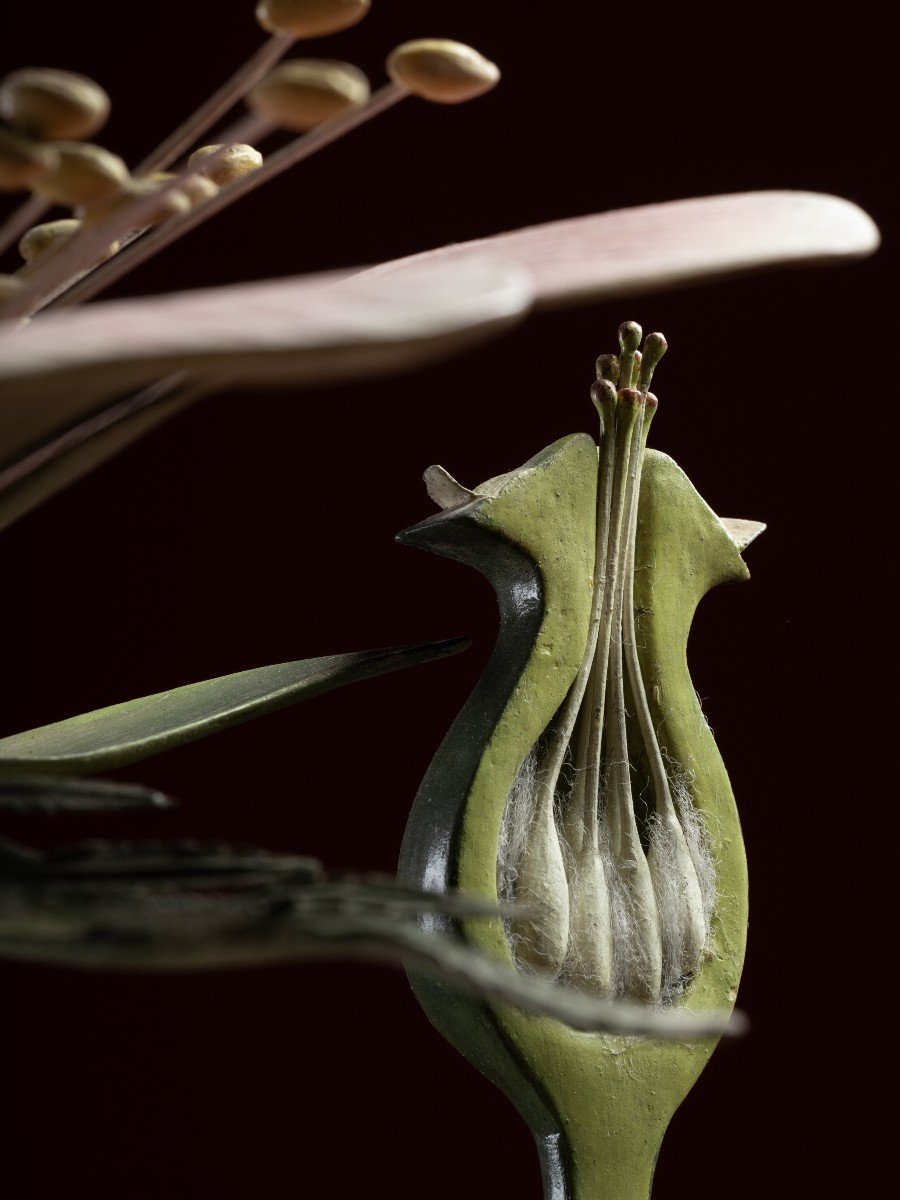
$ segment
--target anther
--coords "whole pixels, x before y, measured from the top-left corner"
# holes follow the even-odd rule
[[[407,42],[394,49],[387,59],[387,70],[391,79],[411,93],[432,102],[451,104],[464,102],[482,95],[496,86],[500,78],[499,68],[472,48],[460,43],[443,39],[421,39]]]
[[[661,333],[655,332],[648,335],[644,342],[642,360],[639,375],[638,387],[643,393],[648,391],[656,367],[668,348],[666,339]]]
[[[27,262],[33,262],[70,237],[80,228],[81,222],[73,217],[39,224],[28,230],[19,241],[18,248],[21,257]]]
[[[630,386],[632,381],[634,358],[640,344],[642,333],[641,326],[634,321],[624,322],[619,328],[618,335],[620,350],[620,377],[618,381],[621,386],[626,388]]]
[[[129,175],[126,165],[120,157],[96,145],[77,142],[58,142],[55,147],[59,156],[56,167],[38,183],[36,190],[47,199],[67,206],[92,205],[102,203],[119,194],[128,183]]]
[[[596,361],[596,371],[597,379],[609,380],[612,384],[617,384],[620,376],[620,365],[618,356],[613,354],[601,354]]]
[[[370,9],[370,0],[261,0],[256,9],[256,16],[259,23],[267,32],[288,34],[298,39],[322,36],[348,28],[361,20]]]
[[[0,192],[13,192],[26,190],[33,187],[49,175],[58,163],[58,154],[55,148],[5,129],[0,129]]]
[[[193,170],[205,176],[220,187],[231,183],[260,168],[263,164],[263,155],[251,145],[238,143],[227,147],[219,144],[205,146],[193,152],[188,161],[188,166]]]
[[[248,93],[247,101],[252,110],[278,127],[298,132],[305,132],[351,107],[363,105],[369,97],[369,84],[364,74],[351,64],[321,60],[291,60],[276,67]]]
[[[591,386],[590,392],[591,398],[600,418],[603,433],[612,432],[617,402],[617,395],[615,386],[609,379],[597,379]]]
[[[617,394],[618,404],[625,410],[632,410],[637,411],[643,403],[644,399],[643,395],[638,389],[632,388],[623,388]]]
[[[106,92],[90,78],[70,72],[52,69],[25,68],[11,72],[0,85],[0,115],[16,128],[30,135],[49,141],[81,141],[96,134],[106,121],[110,110],[110,101]]]

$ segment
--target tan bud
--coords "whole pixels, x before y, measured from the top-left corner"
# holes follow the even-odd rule
[[[7,130],[0,129],[0,192],[12,192],[25,190],[36,184],[54,168],[58,161],[58,155],[53,147],[44,145]]]
[[[22,280],[13,275],[5,274],[0,274],[0,305],[4,304],[9,300],[16,296],[22,289],[24,285]]]
[[[195,174],[182,177],[178,174],[160,171],[152,174],[144,179],[135,181],[130,190],[131,199],[142,195],[149,195],[156,191],[160,192],[158,209],[152,214],[152,221],[147,223],[157,224],[172,217],[188,211],[217,193],[219,189],[215,184],[199,175]],[[163,193],[162,187],[180,179],[178,188],[173,188]]]
[[[186,177],[178,189],[189,201],[191,208],[195,208],[218,194],[219,188],[216,183],[201,174],[193,174]]]
[[[477,97],[492,89],[500,79],[500,69],[475,50],[463,44],[443,39],[420,39],[402,44],[391,53],[387,61],[387,71],[392,80],[412,93],[430,101],[447,104],[460,103]]]
[[[108,202],[81,213],[86,226],[95,227],[115,212],[121,212],[125,207],[148,197],[158,197],[155,205],[143,211],[135,228],[143,228],[155,226],[173,217],[188,212],[192,206],[188,197],[181,188],[162,189],[178,177],[171,172],[156,172],[146,177],[129,180],[125,188]]]
[[[205,146],[195,151],[188,160],[189,167],[205,176],[215,184],[224,186],[260,168],[263,164],[263,155],[253,147],[245,144],[236,144],[225,149],[222,145],[213,145]],[[220,155],[213,164],[206,161],[215,155]]]
[[[26,262],[31,262],[42,256],[65,241],[81,227],[81,222],[73,217],[39,224],[26,231],[18,243],[19,252]]]
[[[299,39],[326,35],[354,25],[366,15],[370,8],[370,0],[261,0],[256,9],[257,19],[262,27],[269,32],[290,34]]]
[[[128,183],[129,175],[126,165],[121,158],[97,145],[74,142],[61,142],[54,144],[59,156],[57,166],[39,184],[36,190],[48,200],[65,205],[91,207],[109,200],[119,194]]]
[[[26,68],[11,72],[0,85],[0,115],[15,127],[34,136],[49,140],[79,141],[94,135],[104,124],[109,114],[110,102],[108,95],[100,86],[88,78],[71,72],[45,68]]]
[[[305,132],[351,107],[363,104],[369,97],[369,84],[364,74],[351,64],[322,60],[293,60],[279,65],[252,89],[247,98],[251,108],[281,128],[299,132]]]

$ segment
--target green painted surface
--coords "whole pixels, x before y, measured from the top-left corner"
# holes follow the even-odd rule
[[[734,1002],[743,959],[747,918],[746,868],[738,818],[726,772],[696,698],[687,667],[686,644],[694,612],[702,596],[716,583],[747,578],[747,569],[724,527],[671,458],[651,450],[646,457],[641,493],[636,558],[635,603],[642,668],[660,744],[690,777],[693,800],[708,822],[721,892],[713,922],[711,952],[681,1004],[690,1009],[730,1009]],[[489,1004],[491,1034],[476,1041],[457,1035],[441,1009],[444,1000],[419,992],[432,1020],[516,1103],[541,1138],[557,1130],[565,1182],[547,1187],[554,1200],[647,1200],[655,1162],[668,1122],[712,1054],[714,1044],[671,1044],[577,1032],[553,1020],[524,1013],[501,1004]],[[533,651],[484,750],[466,803],[459,833],[458,884],[470,893],[495,898],[499,832],[507,797],[521,762],[562,701],[578,667],[586,639],[593,566],[596,448],[590,439],[578,435],[557,443],[526,468],[478,491],[489,495],[470,507],[470,519],[499,533],[524,550],[539,566],[545,593],[545,610]],[[462,927],[466,940],[502,960],[512,961],[501,923],[468,922]],[[535,1117],[535,1096],[544,1115]]]
[[[0,739],[0,776],[40,773],[82,774],[112,769],[148,757],[351,682],[454,654],[469,645],[468,639],[456,638],[445,642],[331,656],[267,666],[188,685],[114,705]]]

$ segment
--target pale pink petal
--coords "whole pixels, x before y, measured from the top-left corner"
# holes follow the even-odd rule
[[[428,251],[370,269],[363,277],[394,277],[429,263],[461,263],[471,258],[524,268],[531,274],[540,306],[640,294],[775,266],[823,264],[868,255],[879,246],[878,228],[858,206],[833,196],[806,192],[760,191],[655,204],[553,222]]]
[[[531,306],[531,290],[527,277],[513,269],[463,264],[427,264],[399,280],[328,275],[286,279],[107,303],[45,315],[21,330],[9,325],[0,334],[0,465],[10,462],[116,397],[174,372],[187,371],[210,386],[244,380],[308,384],[402,370],[460,349],[516,320]]]

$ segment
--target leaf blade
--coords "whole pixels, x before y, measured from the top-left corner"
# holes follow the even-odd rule
[[[0,775],[35,773],[79,774],[107,770],[134,762],[342,685],[448,656],[467,648],[469,639],[457,638],[441,642],[303,660],[240,672],[146,696],[0,739]]]
[[[24,813],[78,813],[150,808],[167,809],[175,806],[176,802],[173,798],[157,790],[139,785],[115,781],[30,775],[23,777],[0,777],[0,809]]]

